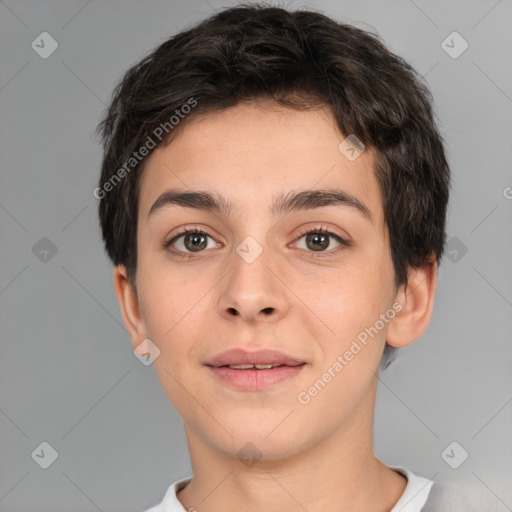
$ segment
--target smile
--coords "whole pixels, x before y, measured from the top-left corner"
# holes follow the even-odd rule
[[[207,366],[217,380],[224,384],[239,390],[246,391],[260,391],[267,390],[289,379],[298,375],[306,365],[306,362],[301,364],[292,366],[284,365],[260,364],[256,365],[248,364],[238,364],[217,367]]]

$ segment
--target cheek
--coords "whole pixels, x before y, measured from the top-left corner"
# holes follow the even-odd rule
[[[374,321],[385,311],[392,296],[392,276],[385,261],[379,262],[369,258],[354,258],[343,268],[336,269],[319,279],[302,281],[298,288],[300,297],[307,297],[306,303],[337,335],[349,331],[351,327],[359,327],[371,320]]]
[[[338,382],[348,380],[343,385],[357,386],[359,381],[364,381],[372,377],[370,369],[376,370],[379,366],[381,354],[384,348],[386,333],[391,317],[382,319],[391,306],[393,297],[393,285],[394,275],[390,260],[385,257],[384,251],[374,247],[359,253],[345,266],[326,278],[316,280],[314,287],[309,286],[309,292],[305,287],[300,291],[308,297],[307,304],[321,321],[311,331],[318,333],[314,337],[321,341],[325,369],[331,367],[337,360],[338,356],[342,356],[343,371],[336,373]]]
[[[138,263],[138,274],[137,285],[147,330],[157,339],[161,339],[173,334],[175,330],[185,324],[191,325],[194,310],[208,289],[208,283],[198,279],[191,281],[185,272],[181,271],[179,266],[171,264],[161,257],[151,253],[143,251],[140,255]]]

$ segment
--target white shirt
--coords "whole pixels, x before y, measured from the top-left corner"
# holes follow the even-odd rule
[[[426,502],[434,481],[415,475],[404,467],[392,467],[390,468],[404,475],[407,479],[407,484],[404,492],[398,501],[390,512],[420,512]],[[146,512],[187,512],[177,497],[177,493],[181,490],[191,481],[192,477],[187,477],[173,483],[168,489],[161,503],[145,511]]]

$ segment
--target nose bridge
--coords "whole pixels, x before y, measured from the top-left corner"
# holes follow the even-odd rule
[[[219,299],[219,313],[227,318],[240,317],[249,322],[253,322],[259,318],[274,319],[280,318],[286,311],[287,307],[286,298],[283,287],[279,285],[280,281],[275,276],[275,261],[265,233],[262,228],[255,236],[247,235],[236,245],[231,257],[232,270],[228,275],[226,284]]]

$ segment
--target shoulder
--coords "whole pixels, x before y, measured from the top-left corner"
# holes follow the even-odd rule
[[[481,491],[475,489],[475,487],[468,484],[456,482],[435,482],[432,488],[428,499],[422,512],[500,512],[504,510],[503,505],[491,492],[485,494]]]
[[[390,512],[503,512],[503,504],[490,492],[485,494],[467,483],[448,481],[436,481],[416,475],[406,468],[402,467],[390,467],[394,470],[404,475],[407,479],[407,486],[402,496]]]
[[[407,484],[403,494],[390,512],[421,512],[428,498],[434,483],[432,480],[416,475],[406,468],[399,466],[392,466],[391,469],[405,476],[407,480]]]
[[[178,492],[184,488],[191,480],[193,476],[190,476],[176,481],[170,485],[164,497],[160,503],[144,511],[145,512],[187,512],[177,497]]]

